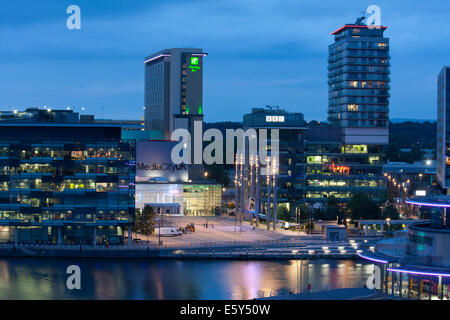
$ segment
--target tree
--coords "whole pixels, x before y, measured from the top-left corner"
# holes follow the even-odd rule
[[[397,209],[392,205],[389,205],[385,208],[384,213],[384,218],[397,219],[399,219],[399,213]]]
[[[300,204],[299,209],[299,223],[301,223],[303,221],[308,221],[312,218],[311,215],[312,215],[311,210],[308,205],[304,204]]]
[[[378,206],[373,200],[369,198],[367,194],[360,192],[355,194],[354,194],[351,200],[347,206],[350,212],[350,216],[353,220],[362,219],[376,219],[380,218],[380,211]]]
[[[155,228],[156,220],[155,222],[156,215],[153,209],[153,207],[149,206],[145,206],[143,212],[142,210],[141,219],[141,232],[142,234],[147,236],[147,241],[149,235],[153,234]]]
[[[308,233],[312,233],[312,232],[314,229],[314,223],[313,221],[309,221],[305,224],[305,228]]]
[[[290,219],[290,213],[288,209],[286,207],[282,206],[278,206],[277,208],[277,212],[278,218],[282,220],[289,221]]]
[[[148,236],[152,234],[154,231],[156,223],[156,214],[151,206],[145,206],[143,210],[141,211],[140,209],[136,209],[135,228],[136,232],[143,235],[147,236],[147,240],[148,240]]]
[[[236,208],[236,204],[233,200],[233,202],[227,203],[227,208],[230,209],[235,209]]]
[[[327,221],[335,220],[337,219],[339,224],[343,222],[344,216],[344,212],[339,205],[337,198],[335,196],[331,195],[332,196],[329,196],[327,205],[326,209],[322,212],[321,213],[321,219]]]
[[[135,233],[139,234],[141,230],[140,228],[141,228],[140,224],[141,220],[141,211],[138,207],[137,209],[136,207],[135,212],[134,229]]]
[[[225,169],[225,165],[221,165],[215,164],[214,165],[210,165],[205,167],[205,170],[208,174],[208,178],[216,180],[216,182],[225,186],[225,187],[229,187],[231,181]]]

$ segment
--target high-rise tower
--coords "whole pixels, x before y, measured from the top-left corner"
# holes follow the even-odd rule
[[[443,189],[450,189],[450,154],[449,150],[450,142],[449,126],[450,96],[450,66],[444,66],[440,73],[439,73],[437,85],[437,153],[437,180]]]
[[[383,36],[386,26],[368,26],[363,24],[364,18],[359,18],[355,24],[347,24],[332,33],[335,37],[334,43],[329,46],[328,75],[329,97],[328,120],[331,125],[344,128],[344,136],[352,140],[352,136],[371,136],[370,141],[388,143],[390,71],[389,39]],[[365,130],[354,130],[354,128],[365,128]],[[375,128],[378,130],[372,130],[368,128]]]
[[[193,117],[202,119],[203,112],[203,58],[206,54],[201,49],[187,48],[175,48],[171,49],[166,49],[149,56],[145,60],[145,126],[147,130],[162,130],[168,139],[175,128],[175,117],[180,116],[187,118]]]

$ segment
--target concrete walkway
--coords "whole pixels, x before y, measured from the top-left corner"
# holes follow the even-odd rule
[[[365,288],[344,288],[342,289],[337,289],[326,291],[308,293],[285,295],[275,296],[273,297],[263,298],[260,300],[391,300],[396,298],[387,295],[381,294],[372,290]]]
[[[249,222],[244,222],[240,225],[235,223],[234,217],[163,217],[162,226],[167,227],[169,226],[178,228],[179,227],[183,228],[187,225],[193,223],[195,226],[196,232],[184,234],[176,237],[161,237],[163,243],[169,245],[175,245],[197,244],[219,242],[244,241],[248,241],[252,242],[257,241],[282,240],[286,240],[295,238],[309,236],[302,232],[295,232],[281,229],[273,230],[266,230],[266,225],[260,225],[259,228],[251,226]],[[148,239],[150,243],[158,244],[158,236],[150,236]],[[148,237],[134,233],[133,238],[137,238],[146,241]],[[312,238],[322,239],[322,235],[315,235]],[[208,227],[204,226],[207,222]]]

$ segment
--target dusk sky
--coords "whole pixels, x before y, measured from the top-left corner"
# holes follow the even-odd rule
[[[56,109],[71,106],[78,110],[82,107],[100,117],[104,106],[104,118],[121,119],[140,119],[143,115],[144,93],[144,57],[165,48],[180,47],[199,47],[209,54],[205,59],[204,80],[204,109],[206,121],[241,121],[244,113],[250,112],[251,108],[267,105],[278,105],[290,111],[304,113],[306,120],[325,120],[327,115],[327,67],[328,45],[334,41],[331,32],[347,23],[353,23],[371,3],[380,6],[382,14],[381,23],[389,27],[384,35],[390,38],[391,50],[391,85],[390,118],[436,119],[436,78],[443,65],[450,64],[450,2],[441,0],[415,1],[374,1],[230,0],[165,1],[147,0],[28,0],[0,0],[0,110],[45,106]],[[66,26],[66,9],[71,3],[81,7],[82,30],[68,30]]]

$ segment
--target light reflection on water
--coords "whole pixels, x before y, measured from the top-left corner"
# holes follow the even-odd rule
[[[297,261],[165,261],[130,261],[106,260],[96,261],[88,260],[18,259],[0,259],[0,299],[175,299],[254,299],[262,290],[266,296],[272,293],[284,294],[297,291],[300,270],[304,290],[311,283],[311,292],[342,287],[362,287],[372,272],[372,265],[350,260],[321,260],[303,261],[302,265]],[[82,273],[82,289],[71,291],[66,288],[66,268],[73,264],[79,265]]]

